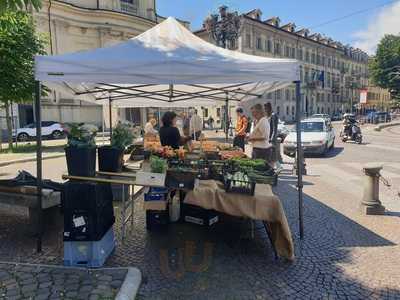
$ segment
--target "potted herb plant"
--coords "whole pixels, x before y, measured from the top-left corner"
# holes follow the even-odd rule
[[[71,124],[69,125],[65,125],[64,131],[66,132],[68,141],[67,147],[65,149],[68,171],[69,175],[76,176],[95,176],[96,166],[96,148],[95,137],[98,130],[96,126],[87,124]]]
[[[126,147],[132,143],[134,136],[132,131],[130,127],[125,124],[119,123],[113,130],[111,138],[111,145],[103,146],[98,149],[99,166],[99,170],[105,172],[121,172],[123,165],[123,158],[124,152]]]

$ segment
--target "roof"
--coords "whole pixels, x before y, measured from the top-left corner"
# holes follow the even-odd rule
[[[51,88],[56,88],[82,95],[95,94],[97,98],[115,97],[120,100],[124,98],[148,98],[143,106],[151,100],[179,101],[188,100],[194,97],[225,101],[227,93],[231,98],[235,95],[242,99],[247,96],[258,97],[267,91],[272,91],[283,88],[299,80],[299,62],[292,59],[284,59],[261,57],[221,48],[207,42],[196,36],[175,19],[171,17],[136,37],[113,46],[85,51],[53,56],[35,56],[35,80],[43,81]]]

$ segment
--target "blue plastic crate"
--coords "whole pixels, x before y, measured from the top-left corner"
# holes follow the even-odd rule
[[[144,194],[144,201],[165,201],[167,200],[168,190],[167,188],[161,188],[151,187],[148,192]]]
[[[64,266],[85,267],[98,268],[103,266],[108,257],[110,256],[113,251],[115,247],[115,238],[113,228],[112,226],[100,241],[82,241],[64,242]]]

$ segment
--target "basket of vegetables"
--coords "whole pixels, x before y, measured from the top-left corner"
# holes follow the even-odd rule
[[[237,171],[237,172],[225,174],[224,179],[224,184],[226,193],[227,192],[238,193],[243,194],[254,195],[255,190],[256,182],[252,180],[251,179],[246,173],[241,171]]]

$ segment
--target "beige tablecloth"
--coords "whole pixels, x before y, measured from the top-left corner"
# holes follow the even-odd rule
[[[286,217],[279,198],[272,193],[271,186],[257,183],[254,196],[232,193],[226,193],[222,184],[213,180],[208,181],[200,181],[200,185],[192,191],[188,192],[185,198],[184,202],[190,204],[202,207],[206,209],[212,209],[230,215],[240,217],[245,217],[266,222],[270,225],[271,231],[271,238],[274,245],[279,256],[292,260],[294,259],[294,248],[291,234]]]

